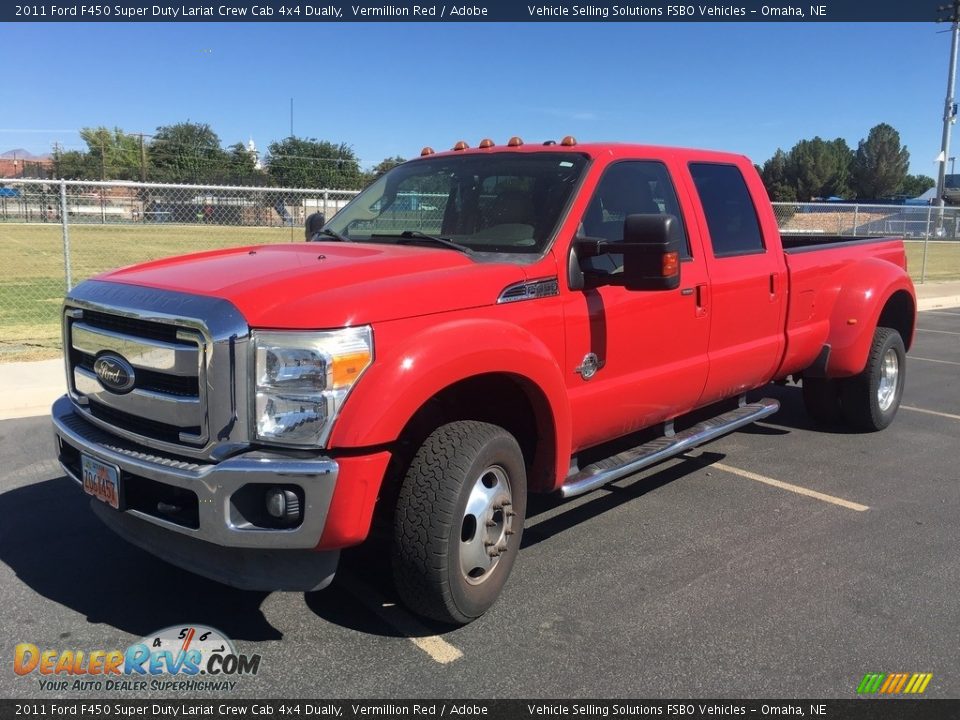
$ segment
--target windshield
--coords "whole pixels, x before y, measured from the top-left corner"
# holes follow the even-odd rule
[[[478,252],[539,253],[548,245],[587,162],[586,156],[572,153],[523,153],[509,152],[443,157],[413,161],[396,167],[375,181],[332,219],[325,227],[351,241],[389,242],[411,232],[443,238]]]

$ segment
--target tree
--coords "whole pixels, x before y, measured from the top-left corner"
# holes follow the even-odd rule
[[[227,153],[220,147],[220,139],[208,124],[187,122],[158,127],[149,148],[151,167],[150,179],[155,181],[189,183],[212,183],[222,176],[229,163]]]
[[[118,128],[110,129],[104,126],[81,128],[80,135],[88,148],[84,151],[75,150],[54,152],[54,173],[56,177],[68,179],[138,179],[140,175],[141,161],[138,136],[129,134]]]
[[[833,196],[844,196],[850,193],[849,180],[852,155],[849,147],[843,139],[839,138],[833,141],[826,141],[819,137],[815,137],[811,140],[801,140],[790,151],[787,171],[787,175],[796,191],[798,199],[805,201]]]
[[[768,193],[772,201],[783,201],[792,202],[797,200],[796,183],[790,171],[790,158],[782,149],[778,148],[774,155],[763,164],[760,173]]]
[[[878,199],[892,196],[897,193],[906,179],[910,156],[907,148],[901,146],[899,133],[889,124],[881,123],[870,130],[867,138],[860,141],[853,163],[853,185],[858,198],[867,199]]]
[[[360,169],[358,160],[350,146],[307,138],[291,137],[268,145],[267,171],[276,184],[285,187],[347,189],[357,189],[363,186],[363,174]]]
[[[256,158],[243,143],[238,142],[228,147],[225,152],[225,164],[219,182],[230,184],[249,185],[267,185],[268,177],[266,173],[256,167]]]
[[[386,158],[378,164],[369,172],[365,173],[364,184],[369,184],[390,170],[407,161],[401,156],[395,156]]]
[[[103,126],[84,128],[79,133],[88,147],[87,153],[97,168],[95,178],[102,179],[135,180],[140,178],[141,160],[138,137],[127,133],[117,127],[111,130]]]
[[[898,194],[906,195],[910,198],[914,198],[918,197],[931,188],[935,187],[936,183],[934,179],[925,175],[920,174],[916,175],[907,175],[904,179],[898,192]]]
[[[87,152],[75,150],[65,151],[55,150],[53,157],[53,173],[56,178],[76,180],[90,180],[99,178],[99,169],[96,159]]]

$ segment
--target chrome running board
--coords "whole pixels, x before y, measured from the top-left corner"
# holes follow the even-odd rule
[[[779,401],[772,399],[762,399],[755,403],[746,404],[727,412],[699,423],[670,437],[662,437],[589,465],[567,479],[560,490],[562,497],[569,498],[591,491],[603,485],[627,476],[729,433],[739,428],[771,415],[779,410]]]

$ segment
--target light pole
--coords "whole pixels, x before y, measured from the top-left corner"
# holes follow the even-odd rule
[[[958,45],[960,38],[960,0],[954,0],[949,4],[938,7],[938,11],[949,13],[944,17],[938,18],[937,22],[949,21],[952,25],[951,32],[951,51],[943,119],[943,128],[937,187],[937,205],[939,209],[937,225],[938,231],[942,229],[946,172],[946,164],[948,159],[952,124],[956,117],[956,107],[954,99]]]

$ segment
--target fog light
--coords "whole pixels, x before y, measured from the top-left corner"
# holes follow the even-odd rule
[[[301,509],[299,497],[293,490],[278,488],[272,488],[267,491],[265,496],[266,504],[266,509],[269,515],[279,520],[283,520],[291,524],[298,522],[301,517]]]

